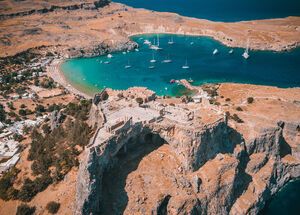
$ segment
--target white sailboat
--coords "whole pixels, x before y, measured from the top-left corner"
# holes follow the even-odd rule
[[[151,63],[155,63],[156,61],[154,57],[154,53],[152,53],[152,59],[150,61]]]
[[[158,46],[160,45],[159,40],[159,36],[157,33],[157,44],[155,45],[154,46],[155,42],[150,46],[150,49],[155,50],[161,50],[162,48]]]
[[[234,50],[232,48],[229,52],[229,54],[233,54]]]
[[[164,60],[163,59],[162,63],[171,63],[172,61],[170,58],[169,54],[168,53],[168,57]]]
[[[131,68],[132,67],[129,62],[129,59],[127,65],[126,64],[124,68],[127,69]]]
[[[151,42],[150,41],[146,39],[145,41],[144,39],[144,44],[147,45],[151,45]]]
[[[171,37],[171,38],[168,42],[169,46],[170,45],[174,44],[173,37]]]
[[[218,52],[218,49],[214,49],[213,54],[214,55],[218,54],[219,50]]]
[[[191,67],[188,66],[187,59],[186,60],[185,65],[182,66],[182,69],[189,69]]]
[[[155,67],[154,65],[151,65],[147,68],[152,69],[156,68]]]
[[[250,57],[249,52],[249,38],[247,41],[247,46],[243,54],[241,55],[246,59],[248,59]]]
[[[108,54],[107,57],[108,58],[112,58],[114,56],[112,54]]]

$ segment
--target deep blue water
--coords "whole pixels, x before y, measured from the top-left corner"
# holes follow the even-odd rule
[[[207,19],[217,21],[235,21],[259,19],[274,18],[278,18],[290,16],[300,16],[300,0],[228,0],[115,0],[114,1],[126,4],[133,7],[150,9],[151,10],[167,12],[174,12],[186,16]]]
[[[291,182],[289,183],[267,203],[263,211],[260,212],[260,215],[285,215],[283,214],[290,215],[299,215],[300,213],[300,180],[296,180],[298,181]]]
[[[98,91],[104,87],[109,87],[115,89],[126,89],[133,86],[145,86],[153,90],[160,95],[176,95],[181,94],[182,87],[169,83],[171,79],[193,79],[195,84],[199,85],[205,83],[228,82],[246,83],[284,87],[300,87],[300,48],[289,52],[276,53],[268,51],[250,51],[250,57],[247,61],[241,56],[244,50],[235,47],[233,54],[228,54],[229,48],[210,38],[205,37],[183,36],[173,36],[175,44],[169,46],[168,41],[172,35],[160,35],[160,43],[163,50],[156,51],[150,50],[148,46],[143,44],[144,39],[148,38],[151,42],[157,35],[141,35],[132,38],[140,44],[139,52],[133,51],[126,54],[121,53],[113,53],[113,58],[109,59],[105,56],[101,56],[93,58],[82,58],[69,60],[62,65],[65,76],[75,85],[80,88],[91,93]],[[148,69],[153,53],[156,59],[155,69]],[[169,56],[173,62],[168,64],[160,62]],[[182,69],[186,59],[190,68],[186,70]],[[219,50],[219,54],[213,56],[212,51],[217,48]],[[126,69],[124,68],[128,61],[132,68]],[[101,62],[110,61],[110,64],[99,63]]]

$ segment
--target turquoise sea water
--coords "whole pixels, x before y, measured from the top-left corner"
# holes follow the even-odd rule
[[[281,190],[267,203],[265,207],[260,213],[260,215],[285,215],[283,214],[292,215],[299,215],[300,211],[300,180],[299,180],[288,183],[282,190]]]
[[[217,21],[235,21],[259,19],[272,18],[277,18],[291,16],[300,16],[300,1],[298,0],[225,0],[155,0],[115,0],[115,2],[123,3],[134,7],[166,12],[174,12],[186,16],[207,19]]]
[[[144,86],[150,88],[160,95],[177,95],[183,93],[184,88],[175,84],[170,84],[170,79],[194,79],[194,84],[199,85],[205,83],[228,82],[246,83],[284,87],[300,87],[300,48],[289,52],[276,53],[268,51],[250,51],[250,57],[247,61],[241,56],[244,50],[235,47],[233,54],[229,54],[229,48],[210,38],[205,37],[160,35],[160,46],[164,49],[157,51],[150,50],[148,46],[142,43],[146,39],[152,41],[157,38],[157,35],[142,35],[131,38],[139,43],[139,51],[134,51],[124,54],[121,52],[117,53],[113,53],[113,58],[109,59],[106,55],[93,58],[81,58],[68,60],[62,65],[62,69],[66,77],[74,85],[84,91],[89,93],[93,93],[98,91],[104,87],[109,87],[115,89],[126,89],[133,86]],[[181,69],[186,60],[191,69]],[[172,46],[167,43],[172,36],[175,43]],[[157,62],[152,64],[149,62],[153,55]],[[219,49],[219,54],[213,55],[213,49]],[[161,63],[166,59],[171,59],[172,63]],[[129,63],[133,67],[126,69],[125,66]],[[156,67],[153,69],[149,69],[150,64]],[[109,61],[109,64],[104,64],[105,61]]]

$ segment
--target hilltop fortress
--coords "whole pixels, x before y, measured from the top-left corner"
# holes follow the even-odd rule
[[[169,103],[168,99],[156,98],[154,92],[143,88],[131,88],[124,91],[113,91],[108,89],[95,96],[90,117],[90,122],[97,126],[97,130],[85,152],[84,159],[81,163],[77,183],[76,214],[122,214],[183,214],[257,214],[263,207],[266,201],[288,181],[300,177],[299,122],[279,122],[268,128],[250,128],[251,122],[238,123],[225,113],[222,107],[205,103],[183,102],[179,99],[172,99],[174,103]],[[239,129],[240,124],[245,128],[244,132]]]
[[[191,86],[184,80],[180,80],[184,86],[196,92],[194,97],[169,98],[156,96],[155,93],[145,88],[132,88],[122,91],[106,89],[94,97],[88,121],[91,127],[95,128],[95,134],[79,156],[80,163],[79,170],[75,167],[65,176],[63,180],[41,192],[28,204],[37,207],[37,214],[47,213],[45,209],[48,200],[61,202],[59,213],[66,214],[202,214],[257,214],[264,206],[267,200],[288,182],[300,177],[300,88],[284,89],[273,87],[230,83],[226,84],[205,85],[200,87]],[[185,17],[172,13],[163,13],[140,9],[136,9],[104,0],[64,1],[51,0],[47,1],[13,1],[5,0],[0,2],[0,73],[15,73],[21,77],[35,66],[43,70],[50,65],[47,74],[41,71],[41,76],[49,76],[61,85],[59,89],[50,90],[62,96],[44,103],[70,103],[75,97],[80,99],[87,96],[73,88],[59,76],[59,66],[62,60],[75,57],[85,57],[101,55],[114,51],[123,51],[135,49],[137,44],[129,39],[132,35],[148,33],[164,33],[209,36],[231,47],[245,47],[248,38],[250,49],[281,51],[288,50],[299,46],[300,36],[300,17],[228,23],[218,22]],[[20,202],[16,200],[1,201],[0,213],[13,214]],[[28,149],[20,153],[22,170],[31,170],[31,165],[25,166],[28,154]],[[24,103],[18,96],[10,101],[17,103]],[[33,82],[28,82],[28,90],[32,91]],[[37,103],[30,98],[26,98],[28,104]],[[43,89],[48,98],[50,89]],[[3,98],[3,104],[7,104],[7,99]]]

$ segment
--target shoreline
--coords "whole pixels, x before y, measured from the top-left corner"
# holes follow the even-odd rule
[[[71,93],[75,95],[78,95],[87,99],[92,99],[92,96],[89,95],[79,90],[73,86],[72,85],[70,81],[68,81],[61,70],[61,64],[65,61],[61,59],[54,59],[47,68],[47,75],[50,77],[57,83],[61,86],[63,87]]]
[[[33,48],[38,49],[45,46],[47,50],[56,51],[66,58],[76,56],[82,56],[88,54],[95,55],[100,54],[100,49],[106,48],[110,50],[119,49],[123,46],[131,43],[130,37],[142,34],[173,34],[210,37],[228,47],[243,48],[247,47],[247,39],[249,39],[249,48],[253,50],[268,50],[277,52],[291,50],[300,46],[300,17],[292,17],[234,22],[216,22],[208,20],[182,16],[175,13],[150,11],[145,9],[138,9],[117,3],[113,3],[101,9],[101,15],[96,11],[88,11],[80,10],[79,13],[68,13],[65,11],[60,11],[56,13],[49,13],[47,17],[42,17],[47,24],[44,23],[38,34],[29,34],[21,38],[24,29],[29,31],[36,26],[41,25],[42,15],[38,14],[8,19],[3,21],[0,26],[6,28],[6,33],[11,33],[9,40],[9,45],[0,45],[1,57],[13,56],[18,53]],[[56,19],[61,19],[62,17],[67,18],[66,27],[62,33],[60,25],[56,23]],[[82,31],[74,31],[76,27],[80,27]],[[80,20],[76,19],[79,15],[83,18]],[[26,24],[28,20],[32,24]],[[0,37],[5,35],[0,33]],[[46,39],[51,37],[51,41]],[[100,38],[99,32],[102,33]],[[31,40],[27,40],[30,36]],[[89,18],[93,15],[94,18]]]

